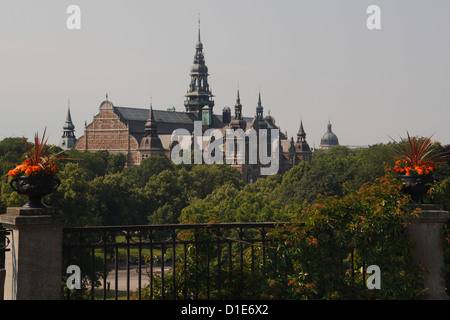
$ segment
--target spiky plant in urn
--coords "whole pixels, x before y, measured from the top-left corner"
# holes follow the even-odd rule
[[[34,144],[30,144],[25,137],[24,140],[27,150],[26,155],[20,155],[8,150],[7,151],[15,155],[21,160],[20,164],[11,164],[16,167],[8,172],[9,179],[9,184],[15,192],[22,196],[27,197],[29,201],[22,207],[29,208],[44,208],[48,207],[42,201],[43,197],[52,193],[57,189],[61,182],[58,177],[59,169],[56,162],[61,159],[65,159],[61,155],[64,151],[58,152],[51,154],[49,152],[52,147],[46,147],[48,139],[45,139],[45,129],[42,138],[36,133],[34,139]]]
[[[403,138],[398,142],[391,138],[396,144],[395,150],[397,159],[394,166],[393,171],[398,174],[398,178],[403,184],[403,188],[404,192],[410,195],[414,203],[420,203],[432,185],[435,181],[433,174],[440,164],[444,163],[447,155],[438,151],[434,146],[438,143],[432,141],[432,136],[427,138],[421,138],[411,137],[407,131],[407,139]]]

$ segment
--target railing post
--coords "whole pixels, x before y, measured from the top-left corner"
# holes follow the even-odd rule
[[[424,286],[428,289],[424,299],[439,300],[449,300],[450,298],[445,291],[444,280],[442,276],[442,271],[444,267],[444,262],[443,247],[440,233],[443,226],[450,218],[450,212],[441,210],[437,205],[420,205],[417,207],[421,208],[422,212],[412,223],[407,229],[409,234],[416,244],[413,256],[414,263],[423,263],[426,269],[424,280]]]
[[[18,207],[10,207],[5,214],[0,214],[0,224],[11,231],[8,237],[10,250],[5,253],[5,264],[6,274],[4,294],[4,300],[61,300],[62,243],[62,230],[64,226],[64,220],[62,211],[56,208],[49,208],[37,209]]]

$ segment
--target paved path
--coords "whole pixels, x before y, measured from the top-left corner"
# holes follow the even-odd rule
[[[138,278],[139,280],[138,267],[136,266],[132,266],[129,271],[130,279],[130,290],[134,291],[138,289]],[[118,269],[118,290],[121,291],[121,290],[126,291],[127,289],[127,269]],[[146,274],[149,268],[144,266],[141,270],[141,287],[143,287],[149,283],[149,276]],[[113,268],[109,273],[106,282],[110,282],[110,290],[115,290],[115,271]],[[154,267],[153,269],[155,274],[159,274],[161,271],[161,267]],[[165,267],[165,273],[170,272],[170,267]],[[103,280],[102,278],[100,288],[103,289]]]

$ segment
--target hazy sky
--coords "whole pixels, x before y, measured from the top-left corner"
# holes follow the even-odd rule
[[[412,135],[433,135],[444,144],[450,144],[450,0],[413,1],[409,0],[340,0],[272,0],[146,1],[142,0],[114,1],[110,0],[70,1],[57,0],[25,1],[2,1],[0,9],[0,106],[0,138],[23,135],[30,138],[47,127],[51,143],[59,143],[69,100],[77,138],[83,134],[84,122],[91,122],[106,94],[115,105],[148,108],[152,96],[154,109],[165,109],[171,105],[182,111],[197,39],[197,18],[201,15],[201,31],[206,63],[210,72],[209,82],[215,98],[214,112],[220,114],[224,106],[234,107],[238,83],[244,116],[254,116],[260,87],[265,115],[270,111],[283,131],[295,136],[302,118],[309,145],[318,147],[330,118],[341,145],[363,145],[388,142],[390,137],[405,137],[407,129]],[[81,30],[68,30],[66,7],[76,3],[81,9]],[[369,30],[366,25],[368,6],[374,4],[381,8],[381,30]]]

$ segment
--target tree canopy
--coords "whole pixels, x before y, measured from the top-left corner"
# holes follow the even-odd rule
[[[218,221],[223,222],[266,221],[281,221],[291,219],[299,215],[302,210],[322,196],[343,196],[344,188],[356,190],[365,183],[374,181],[385,174],[385,166],[394,166],[393,143],[376,145],[363,149],[354,150],[343,146],[336,146],[325,152],[315,152],[311,161],[300,163],[282,175],[278,174],[259,179],[254,183],[245,185],[236,169],[223,164],[175,165],[163,157],[154,156],[144,159],[139,166],[126,167],[126,158],[122,153],[95,152],[67,151],[66,155],[70,160],[60,161],[60,177],[62,182],[57,191],[45,199],[46,204],[63,208],[69,217],[69,225],[76,226],[92,225],[153,224]],[[0,203],[3,210],[8,206],[22,205],[26,201],[11,190],[4,176],[1,183]],[[25,151],[23,139],[17,138],[6,138],[0,142],[0,146],[21,155]],[[17,159],[9,153],[0,148],[3,175]],[[449,176],[448,165],[441,172],[442,180]]]

